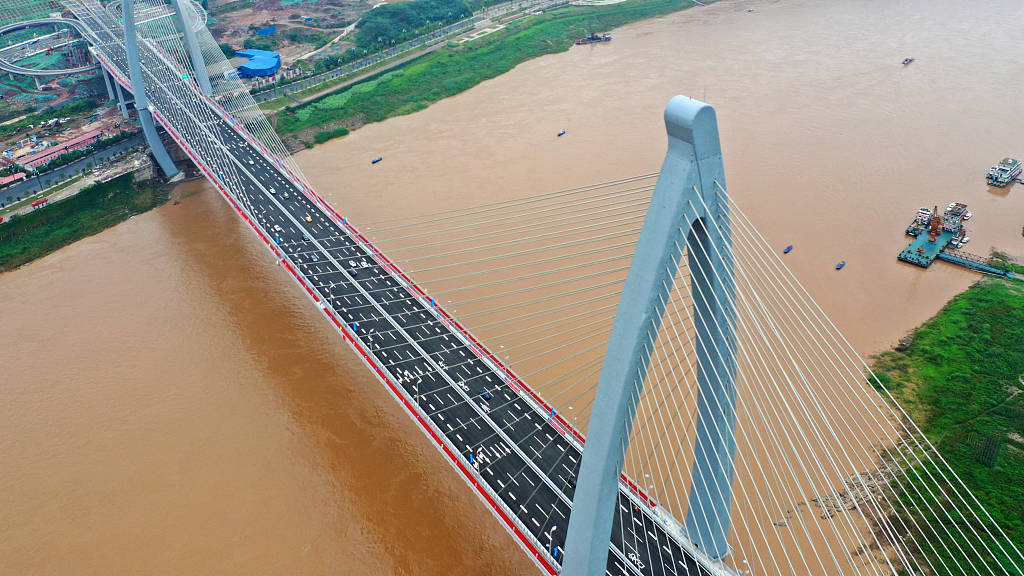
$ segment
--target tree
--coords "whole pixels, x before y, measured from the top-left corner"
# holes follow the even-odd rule
[[[235,50],[230,44],[224,43],[220,43],[219,46],[226,58],[230,59],[235,56]]]
[[[1009,270],[1011,258],[1008,254],[993,247],[990,252],[990,265],[995,268],[1004,271]]]
[[[255,49],[271,51],[275,49],[277,44],[277,39],[272,37],[253,38],[251,37],[244,40],[243,47],[247,49]]]
[[[365,14],[356,25],[357,33],[356,42],[363,48],[377,44],[391,45],[392,41],[397,44],[419,34],[438,29],[443,26],[470,16],[471,12],[462,0],[412,0],[408,2],[381,5]]]

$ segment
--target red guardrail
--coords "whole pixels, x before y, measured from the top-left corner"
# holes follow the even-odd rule
[[[357,237],[372,251],[379,263],[401,277],[418,295],[433,301],[423,289],[318,194],[308,187],[285,166],[283,162],[271,153],[231,115],[211,98],[205,99],[219,110],[223,118],[248,140],[258,146],[277,167],[287,172],[291,179],[308,198],[330,214],[336,223]],[[402,402],[410,412],[477,491],[498,513],[507,526],[528,548],[542,567],[552,575],[556,573],[553,567],[544,560],[540,554],[476,480],[429,426],[423,426],[423,420],[418,410],[414,410],[408,402],[377,364],[347,332],[342,331],[343,336],[360,354],[368,365]],[[435,303],[434,308],[457,328],[473,345],[510,378],[505,381],[525,393],[547,411],[554,428],[563,435],[570,435],[581,444],[585,444],[585,437],[556,411],[459,322],[440,306]],[[284,257],[240,208],[210,171],[163,117],[154,111],[153,113],[193,161],[279,259],[288,271],[316,303],[321,304],[320,300]],[[626,474],[622,472],[621,479],[637,497],[650,507],[657,507],[657,502]],[[129,83],[121,77],[120,72],[108,64],[107,68],[112,71],[116,81],[130,89]],[[342,325],[332,313],[321,307],[327,317],[340,329]]]

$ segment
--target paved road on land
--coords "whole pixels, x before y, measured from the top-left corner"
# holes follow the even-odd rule
[[[132,147],[144,144],[141,132],[107,148],[96,152],[50,172],[36,176],[34,175],[25,180],[0,190],[0,204],[7,205],[17,201],[19,197],[23,199],[82,173],[83,169],[87,170],[91,169],[90,164],[94,167],[101,167],[107,164],[109,159],[124,153]],[[50,185],[45,184],[50,180]]]

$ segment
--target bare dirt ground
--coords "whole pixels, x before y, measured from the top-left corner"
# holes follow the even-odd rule
[[[248,7],[221,13],[220,9],[229,8],[236,3],[217,0],[210,3],[211,17],[217,21],[210,29],[218,42],[227,43],[237,49],[242,48],[246,38],[256,38],[256,29],[272,26],[277,26],[277,33],[262,38],[274,39],[277,45],[273,49],[280,52],[284,61],[290,63],[315,49],[319,38],[335,38],[344,32],[345,28],[353,23],[374,5],[373,0],[318,0],[314,2],[291,2],[287,0],[257,0]],[[319,54],[323,55],[342,52],[352,44],[339,40]],[[309,22],[304,18],[313,18]]]
[[[34,135],[44,140],[62,143],[93,130],[101,130],[109,134],[115,134],[123,128],[129,131],[134,131],[135,127],[125,127],[123,119],[115,106],[99,106],[93,115],[89,116],[73,117],[68,121],[52,127],[38,126],[21,130],[0,140],[0,148],[14,148],[14,157],[22,156],[30,150],[30,145],[18,147],[16,143]]]

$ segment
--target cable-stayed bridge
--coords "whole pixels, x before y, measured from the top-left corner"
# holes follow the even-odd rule
[[[665,111],[670,146],[661,173],[405,219],[380,218],[372,241],[315,194],[210,36],[201,7],[185,0],[103,4],[95,0],[64,0],[108,81],[108,93],[124,107],[133,101],[156,159],[168,177],[177,173],[156,131],[159,125],[202,171],[544,572],[552,574],[669,575],[794,574],[1020,574],[1024,559],[904,413],[870,386],[867,367],[766,244],[748,217],[727,194],[714,110],[703,103],[677,96]]]

